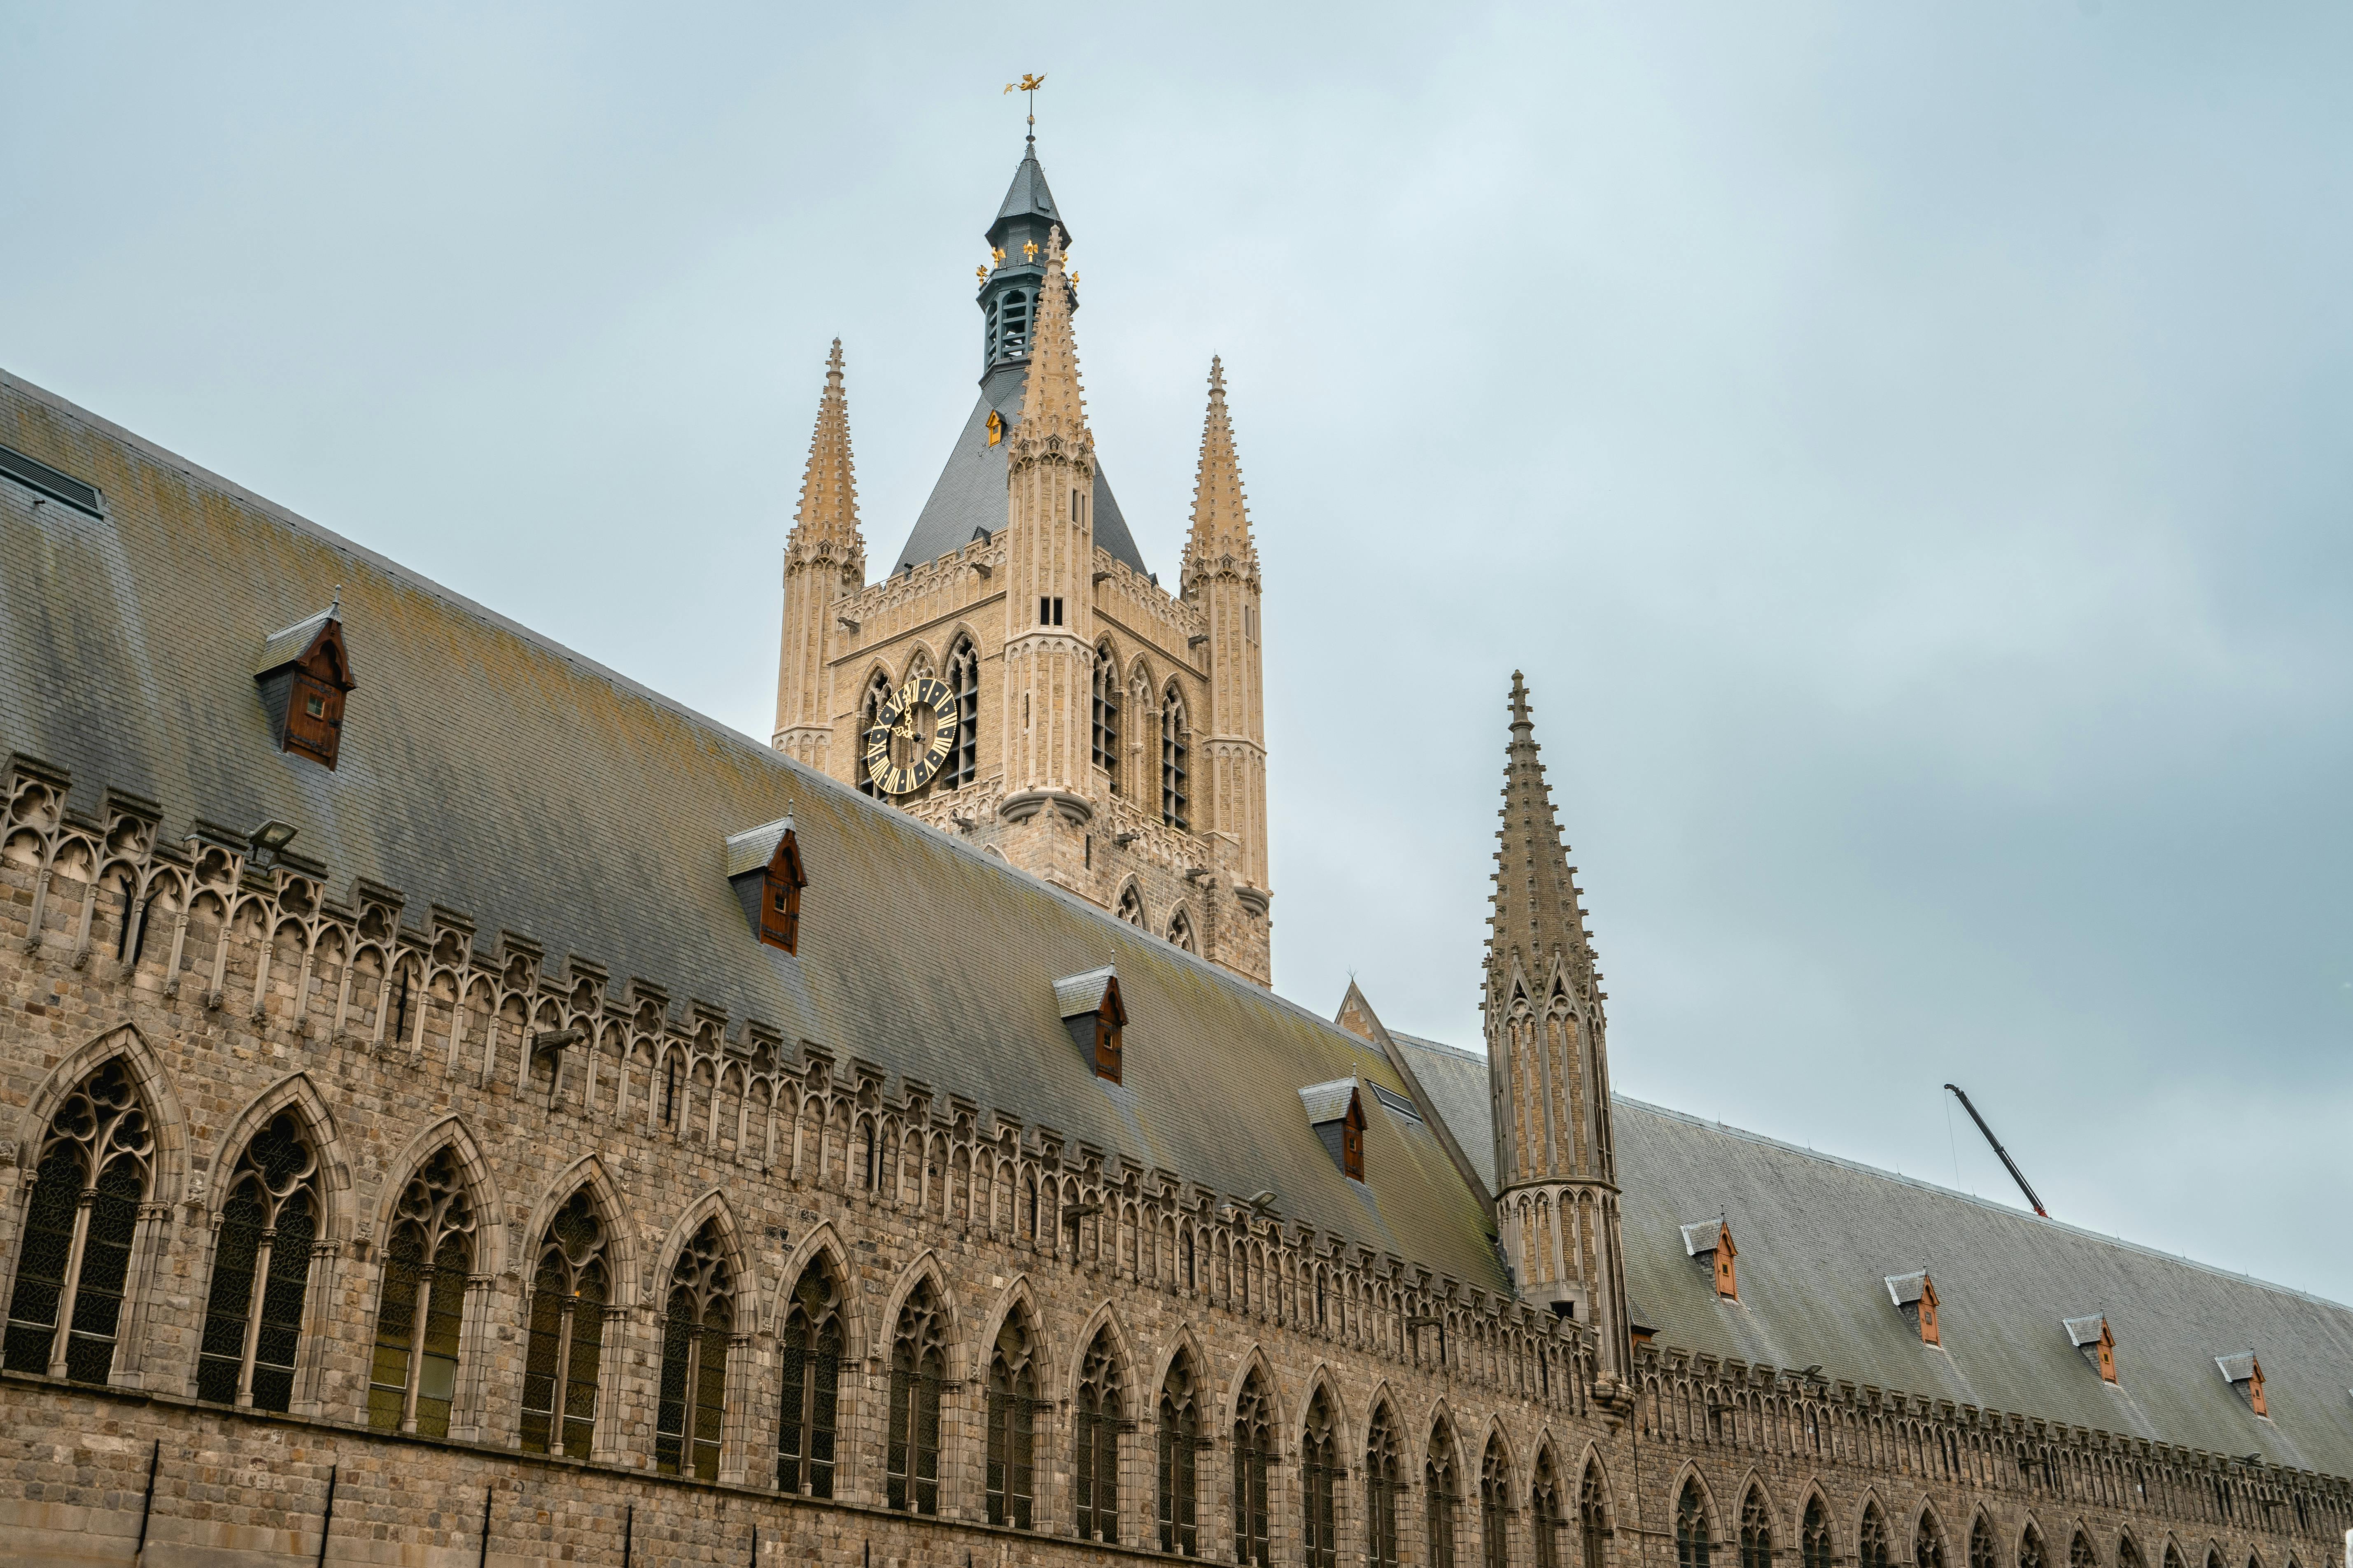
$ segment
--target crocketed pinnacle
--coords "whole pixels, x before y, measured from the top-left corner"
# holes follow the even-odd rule
[[[1489,942],[1488,996],[1491,1003],[1502,1003],[1515,968],[1531,987],[1531,1000],[1542,1005],[1537,993],[1560,963],[1573,987],[1591,984],[1593,957],[1536,742],[1525,680],[1516,670],[1512,680],[1510,732]]]
[[[1209,392],[1198,466],[1191,528],[1186,549],[1187,563],[1203,569],[1226,557],[1255,566],[1255,555],[1234,439],[1227,406],[1221,362],[1213,356],[1208,380]]]
[[[846,410],[841,345],[838,338],[832,344],[793,531],[793,541],[806,544],[821,540],[860,542],[852,453]]]
[[[1074,455],[1092,444],[1087,429],[1060,230],[1050,234],[1030,350],[1030,358],[1018,430],[1025,447],[1060,436],[1064,453]]]

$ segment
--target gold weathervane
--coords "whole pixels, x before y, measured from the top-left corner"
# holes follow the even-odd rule
[[[1025,73],[1018,82],[1006,84],[1003,94],[1009,94],[1018,90],[1028,95],[1028,115],[1029,139],[1034,145],[1035,125],[1035,92],[1044,84],[1046,73]]]

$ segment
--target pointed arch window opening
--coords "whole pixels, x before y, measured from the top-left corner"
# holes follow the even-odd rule
[[[656,1466],[658,1472],[716,1481],[724,1421],[728,1349],[733,1328],[733,1268],[717,1219],[706,1220],[681,1251],[670,1271],[663,1329],[663,1349],[657,1410]]]
[[[1511,1484],[1508,1467],[1499,1444],[1492,1439],[1482,1458],[1481,1479],[1482,1544],[1484,1568],[1511,1568],[1508,1535]]]
[[[944,1313],[931,1281],[920,1281],[902,1307],[893,1337],[885,1458],[887,1506],[893,1510],[936,1516],[939,1511],[939,1460],[942,1397],[946,1365]]]
[[[1253,1370],[1238,1404],[1232,1436],[1232,1525],[1236,1563],[1264,1568],[1271,1563],[1271,1520],[1268,1492],[1269,1470],[1274,1457],[1269,1399],[1257,1372]]]
[[[1034,1525],[1037,1379],[1034,1336],[1025,1312],[1016,1309],[1001,1325],[991,1357],[987,1390],[985,1482],[988,1523],[1023,1530]]]
[[[1205,1445],[1196,1372],[1189,1352],[1179,1351],[1162,1385],[1158,1412],[1156,1508],[1160,1551],[1196,1557],[1199,1552],[1198,1509],[1198,1454]]]
[[[2031,1523],[2021,1538],[2017,1556],[2017,1568],[2046,1568],[2048,1558],[2039,1533]]]
[[[522,1406],[521,1442],[525,1452],[559,1453],[579,1460],[592,1458],[600,1380],[605,1320],[611,1295],[607,1234],[590,1194],[585,1188],[574,1194],[551,1220],[540,1240],[530,1301]]]
[[[1677,1568],[1709,1568],[1712,1544],[1704,1501],[1695,1480],[1687,1479],[1678,1498],[1674,1520],[1674,1530]]]
[[[1890,1568],[1892,1553],[1889,1535],[1884,1518],[1875,1502],[1866,1507],[1858,1532],[1858,1568]]]
[[[891,701],[894,689],[886,671],[877,669],[870,678],[860,704],[858,734],[853,745],[855,782],[859,790],[871,797],[884,798],[866,766],[864,737],[880,724],[882,710]]]
[[[1607,1543],[1610,1534],[1603,1486],[1598,1469],[1588,1464],[1580,1482],[1578,1503],[1580,1568],[1607,1568]]]
[[[1400,1513],[1405,1493],[1402,1447],[1386,1405],[1375,1416],[1366,1447],[1366,1552],[1368,1568],[1399,1568]]]
[[[1161,807],[1164,824],[1182,831],[1190,831],[1189,730],[1184,701],[1173,684],[1164,693],[1161,716]]]
[[[1134,926],[1142,927],[1146,923],[1145,911],[1136,886],[1132,882],[1122,889],[1117,903],[1116,913],[1120,920]]]
[[[1105,773],[1110,795],[1122,795],[1120,718],[1121,709],[1121,684],[1113,652],[1107,646],[1097,650],[1092,672],[1092,753],[1094,765]]]
[[[1835,1561],[1827,1511],[1819,1497],[1810,1498],[1802,1515],[1799,1542],[1801,1568],[1832,1568]]]
[[[1082,1368],[1074,1421],[1074,1466],[1075,1521],[1079,1538],[1115,1543],[1119,1541],[1119,1433],[1125,1423],[1123,1373],[1108,1331],[1099,1331]]]
[[[1198,942],[1190,918],[1186,910],[1180,908],[1172,914],[1166,939],[1174,945],[1188,952],[1198,953]]]
[[[1999,1559],[1991,1532],[1983,1516],[1973,1522],[1968,1543],[1968,1568],[1999,1568]],[[1810,1510],[1810,1523],[1812,1516]]]
[[[839,1377],[845,1344],[841,1284],[829,1261],[821,1256],[806,1268],[795,1286],[780,1341],[782,1368],[777,1486],[788,1493],[828,1499],[834,1497]]]
[[[1442,1426],[1432,1432],[1424,1474],[1425,1525],[1430,1568],[1456,1568],[1457,1528],[1460,1499],[1450,1436]]]
[[[7,1369],[100,1384],[110,1378],[140,1207],[152,1188],[156,1147],[153,1121],[121,1057],[100,1065],[69,1092],[50,1119],[37,1163],[0,1360]]]
[[[199,1347],[197,1396],[200,1400],[276,1412],[290,1409],[311,1255],[322,1212],[318,1156],[300,1121],[291,1111],[281,1111],[248,1141],[224,1187],[205,1323]]]
[[[979,656],[971,638],[961,637],[948,657],[945,679],[951,690],[956,720],[954,740],[937,781],[938,789],[955,791],[975,782],[977,775],[977,736],[980,711]]]
[[[1914,1568],[1946,1568],[1947,1555],[1944,1540],[1933,1514],[1924,1510],[1916,1525],[1914,1552]]]
[[[1336,1426],[1326,1392],[1319,1387],[1311,1402],[1302,1436],[1301,1459],[1302,1538],[1306,1568],[1337,1568],[1337,1494],[1343,1471],[1336,1441]]]
[[[434,1437],[448,1437],[457,1389],[465,1292],[475,1255],[477,1215],[453,1147],[444,1145],[420,1167],[403,1191],[385,1249],[385,1260],[368,1392],[370,1427]]]
[[[1539,1451],[1530,1498],[1531,1531],[1535,1568],[1563,1568],[1560,1554],[1560,1533],[1567,1522],[1562,1504],[1561,1489],[1550,1451]]]
[[[1770,1513],[1761,1490],[1752,1487],[1743,1500],[1740,1519],[1738,1546],[1740,1568],[1773,1568],[1773,1537]]]

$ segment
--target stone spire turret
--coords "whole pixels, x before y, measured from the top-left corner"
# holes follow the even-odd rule
[[[864,585],[865,558],[858,517],[853,460],[846,407],[841,346],[838,338],[832,343],[795,521],[786,541],[776,718],[772,745],[813,767],[824,768],[833,727],[829,658],[834,622],[832,604]]]
[[[1268,889],[1261,576],[1228,408],[1221,362],[1213,356],[1189,533],[1181,565],[1183,596],[1202,610],[1208,635],[1209,712],[1203,716],[1208,776],[1204,826],[1228,845],[1233,879],[1241,887],[1261,894]]]
[[[1499,1233],[1522,1296],[1588,1321],[1599,1336],[1603,1373],[1623,1384],[1630,1364],[1606,1043],[1605,999],[1538,750],[1525,686],[1515,671],[1482,1006],[1493,1091]]]
[[[1023,403],[1007,444],[1006,626],[1002,715],[1008,816],[1050,800],[1063,815],[1083,821],[1092,806],[1080,803],[1094,795],[1088,701],[1092,671],[1094,451],[1085,417],[1060,229],[1049,232]]]

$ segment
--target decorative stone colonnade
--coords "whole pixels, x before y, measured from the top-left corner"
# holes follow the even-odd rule
[[[1643,1350],[1640,1390],[1596,1389],[1592,1346],[1577,1328],[1299,1226],[913,1081],[887,1099],[883,1073],[634,980],[622,986],[576,957],[556,976],[528,938],[502,932],[485,956],[466,917],[438,907],[405,924],[399,893],[360,881],[348,903],[329,897],[325,868],[207,827],[169,845],[155,804],[112,793],[95,820],[66,815],[62,773],[13,757],[0,821],[0,1115],[16,1178],[0,1195],[0,1301],[12,1300],[37,1151],[60,1097],[107,1058],[124,1060],[153,1124],[153,1176],[141,1200],[108,1387],[0,1373],[0,1542],[20,1562],[126,1562],[143,1531],[150,1563],[315,1560],[332,1491],[330,1561],[464,1563],[491,1561],[745,1562],[758,1531],[765,1560],[872,1563],[1104,1563],[1156,1555],[1155,1401],[1174,1358],[1191,1355],[1204,1387],[1200,1555],[1232,1561],[1230,1428],[1251,1377],[1271,1405],[1271,1561],[1303,1564],[1302,1425],[1320,1395],[1342,1463],[1331,1562],[1366,1563],[1365,1446],[1378,1412],[1400,1441],[1399,1563],[1432,1568],[1420,1482],[1434,1438],[1460,1479],[1455,1563],[1576,1563],[1588,1543],[1574,1527],[1539,1544],[1530,1490],[1539,1472],[1563,1483],[1569,1517],[1588,1475],[1603,1518],[1589,1568],[1672,1565],[1673,1499],[1697,1478],[1716,1550],[1730,1552],[1745,1485],[1761,1480],[1776,1514],[1776,1554],[1795,1556],[1802,1500],[1820,1490],[1850,1560],[1866,1500],[1879,1500],[1908,1556],[1910,1522],[1928,1500],[1957,1544],[1980,1505],[2000,1522],[2008,1556],[2030,1520],[2053,1543],[2084,1521],[2106,1568],[2126,1530],[2152,1568],[2173,1539],[2196,1568],[2212,1545],[2223,1568],[2320,1568],[2349,1515],[2345,1483],[2218,1459]],[[196,1359],[220,1219],[213,1194],[261,1119],[290,1107],[320,1143],[324,1215],[311,1254],[292,1396],[283,1415],[196,1401]],[[482,1219],[466,1302],[448,1439],[368,1430],[365,1397],[391,1205],[413,1171],[450,1147]],[[519,1451],[530,1258],[553,1211],[586,1185],[608,1218],[617,1258],[591,1457],[580,1461]],[[681,1247],[714,1220],[733,1257],[736,1297],[717,1480],[654,1473],[662,1283]],[[840,1275],[848,1334],[835,1500],[776,1491],[780,1315],[804,1267],[823,1256]],[[950,1319],[937,1521],[882,1508],[888,1354],[900,1303],[926,1280]],[[986,1352],[1011,1313],[1025,1314],[1040,1347],[1034,1531],[984,1523],[980,1406]],[[1071,1409],[1080,1365],[1102,1335],[1121,1366],[1120,1545],[1074,1539]],[[1505,1507],[1482,1519],[1481,1477],[1493,1466]]]

